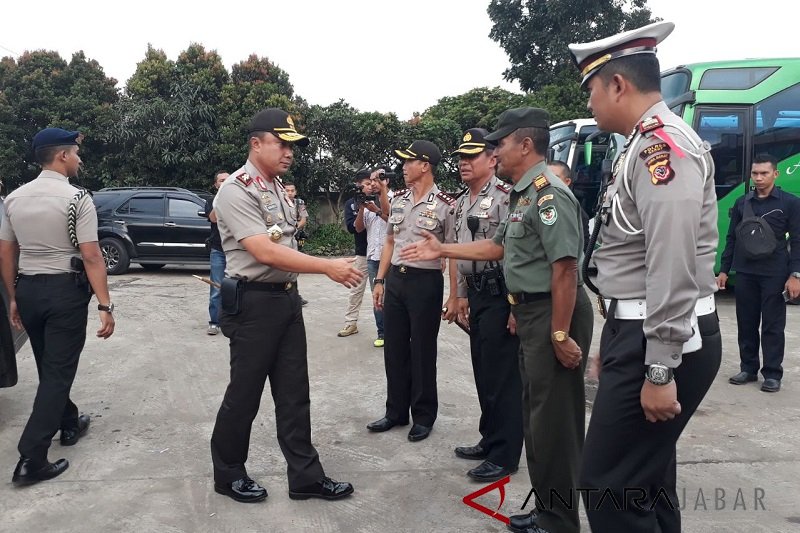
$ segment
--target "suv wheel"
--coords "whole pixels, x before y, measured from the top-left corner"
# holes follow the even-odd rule
[[[106,238],[101,240],[99,244],[105,263],[108,275],[118,275],[127,272],[130,262],[128,253],[123,243],[116,239],[110,238]]]

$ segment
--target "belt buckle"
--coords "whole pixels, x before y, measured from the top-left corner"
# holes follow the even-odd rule
[[[400,273],[404,274],[407,273],[407,267],[405,265],[401,265],[399,268]]]
[[[513,293],[508,293],[507,297],[507,301],[508,301],[510,305],[518,305],[519,302],[516,297]]]
[[[607,311],[605,303],[605,300],[602,295],[597,295],[597,298],[598,310],[603,319],[607,318]]]
[[[286,282],[284,288],[284,290],[288,291],[289,290],[293,287],[293,283],[291,282]]]

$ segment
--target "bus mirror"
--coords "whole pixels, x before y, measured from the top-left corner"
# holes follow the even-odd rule
[[[586,166],[590,166],[592,161],[592,147],[593,143],[591,140],[587,140],[584,144],[584,163]]]

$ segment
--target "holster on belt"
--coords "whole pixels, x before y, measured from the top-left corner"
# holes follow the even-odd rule
[[[226,314],[232,315],[236,315],[240,313],[241,309],[242,296],[244,287],[244,282],[240,279],[226,277],[222,279],[220,291],[221,307]]]
[[[87,292],[90,297],[93,293],[93,289],[89,281],[82,258],[73,256],[70,261],[71,268],[76,271],[76,285]]]

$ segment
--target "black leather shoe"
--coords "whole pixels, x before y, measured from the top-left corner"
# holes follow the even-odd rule
[[[474,446],[470,446],[456,447],[454,451],[457,456],[464,459],[473,460],[484,460],[488,455],[488,451],[478,444]]]
[[[55,478],[68,469],[70,463],[65,459],[60,459],[53,463],[45,462],[37,462],[29,458],[21,457],[14,471],[12,479],[12,483],[19,486],[33,484],[38,482]]]
[[[76,428],[66,429],[61,429],[60,444],[63,446],[71,446],[77,443],[80,438],[87,432],[90,424],[90,419],[89,415],[80,415],[78,419],[78,424]]]
[[[757,375],[743,371],[729,378],[729,383],[737,385],[741,385],[749,382],[753,382],[757,381]]]
[[[485,459],[479,466],[472,469],[467,472],[467,475],[474,480],[482,482],[492,482],[497,481],[516,472],[519,468],[508,468],[497,465]]]
[[[412,442],[420,441],[426,439],[430,434],[432,428],[420,425],[421,424],[414,424],[411,429],[408,435],[408,440]]]
[[[294,490],[289,490],[289,498],[295,500],[305,500],[311,498],[318,498],[328,500],[335,500],[349,496],[355,491],[351,483],[345,482],[337,482],[328,477],[324,477],[321,481],[311,485]]]
[[[228,484],[221,484],[215,483],[214,488],[217,493],[228,496],[236,501],[246,503],[253,503],[265,500],[268,495],[266,489],[257,484],[256,482],[247,476]]]
[[[370,423],[366,426],[369,431],[376,432],[383,432],[389,430],[396,426],[404,426],[408,424],[408,422],[402,423],[396,422],[392,420],[387,417],[381,419]]]
[[[777,379],[769,378],[770,379],[765,379],[761,387],[761,391],[768,392],[778,392],[781,387],[781,381]]]
[[[537,514],[535,510],[533,510],[527,514],[515,515],[511,516],[507,525],[507,529],[516,533],[550,533],[537,523]]]

